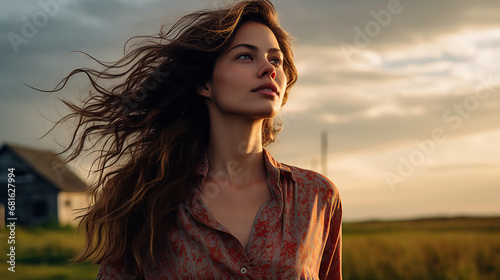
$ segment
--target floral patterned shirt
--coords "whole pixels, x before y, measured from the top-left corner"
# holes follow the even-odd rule
[[[330,180],[317,172],[279,163],[264,149],[264,155],[271,198],[261,206],[255,218],[246,249],[226,228],[216,221],[200,198],[203,194],[201,184],[193,188],[193,194],[186,202],[179,205],[177,212],[176,223],[167,237],[168,246],[158,254],[159,266],[147,265],[145,271],[146,279],[320,279],[341,280],[341,223],[342,213],[341,202],[337,188]],[[134,279],[126,274],[124,264],[114,263],[102,263],[97,276],[98,280]],[[197,170],[203,180],[208,174],[208,161],[205,155],[204,161]]]

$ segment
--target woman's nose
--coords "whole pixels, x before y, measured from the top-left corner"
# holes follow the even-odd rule
[[[259,77],[262,77],[269,76],[274,80],[276,76],[276,73],[275,68],[270,62],[266,60],[266,61],[259,73]]]

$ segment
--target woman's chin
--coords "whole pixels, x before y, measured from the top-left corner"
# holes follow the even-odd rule
[[[259,112],[257,112],[254,114],[252,115],[256,118],[263,119],[272,118],[279,114],[279,110],[263,110]]]

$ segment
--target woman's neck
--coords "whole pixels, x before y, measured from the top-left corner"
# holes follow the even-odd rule
[[[233,187],[239,189],[243,189],[253,185],[255,181],[260,181],[266,178],[266,172],[263,154],[262,139],[262,129],[263,119],[250,119],[237,116],[231,117],[218,117],[211,115],[210,138],[207,153],[209,164],[209,176],[220,178],[227,178],[229,187]]]

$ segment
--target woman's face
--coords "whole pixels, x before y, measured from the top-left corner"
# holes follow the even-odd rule
[[[227,114],[245,115],[254,118],[267,118],[274,117],[280,110],[287,82],[283,67],[283,54],[280,50],[278,42],[272,31],[265,25],[254,22],[246,22],[238,29],[232,42],[226,50],[220,55],[215,64],[212,79],[200,93],[210,99],[208,106]]]

